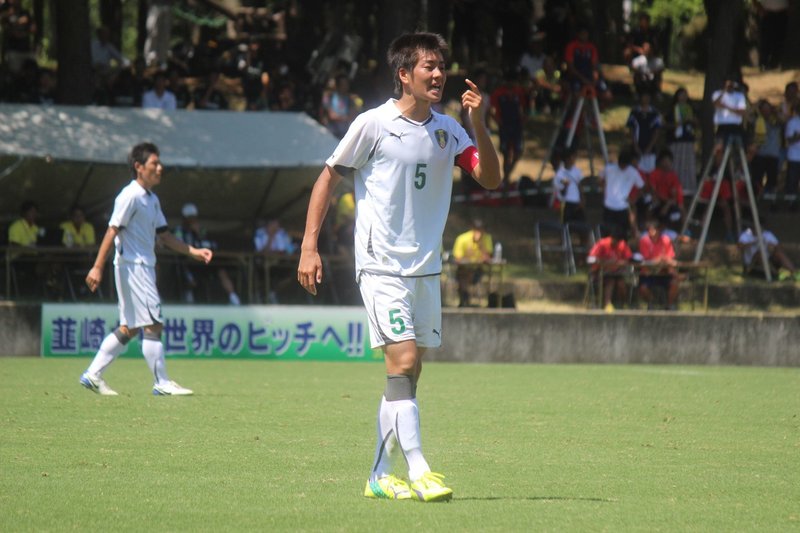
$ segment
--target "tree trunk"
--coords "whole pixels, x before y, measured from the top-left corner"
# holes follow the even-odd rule
[[[743,0],[703,0],[708,18],[707,36],[708,42],[708,62],[706,69],[703,104],[701,116],[702,134],[702,158],[705,162],[710,155],[714,142],[714,128],[713,123],[714,107],[712,101],[713,92],[722,88],[726,79],[739,79],[741,75],[740,66],[741,59],[735,52],[737,48],[736,43],[744,13],[744,5]]]
[[[403,33],[415,31],[419,26],[419,7],[418,2],[398,2],[394,0],[381,0],[379,4],[378,19],[378,48],[379,56],[377,81],[380,85],[379,92],[387,97],[392,94],[394,86],[393,75],[386,63],[385,55],[392,41]]]
[[[147,16],[149,9],[149,0],[139,0],[138,3],[137,26],[137,37],[136,46],[137,56],[142,57],[144,56],[144,50],[147,37],[147,25],[146,27]]]
[[[784,69],[791,68],[796,68],[800,67],[800,56],[797,52],[800,48],[800,32],[792,31],[792,29],[800,27],[800,5],[796,2],[790,2],[789,8],[786,37],[784,45],[784,51],[782,65]]]
[[[90,53],[90,35],[89,0],[74,0],[70,2],[55,2],[56,36],[56,51],[58,66],[58,80],[57,99],[60,104],[81,105],[87,105],[91,103],[93,92],[93,82]]]
[[[122,50],[122,0],[101,0],[100,5],[100,16],[101,24],[110,30],[110,41],[117,49]]]

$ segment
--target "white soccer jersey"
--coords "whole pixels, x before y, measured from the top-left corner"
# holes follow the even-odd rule
[[[144,188],[134,179],[119,194],[115,200],[114,209],[109,222],[109,226],[115,226],[120,230],[115,240],[116,249],[115,264],[122,262],[130,262],[153,267],[156,263],[155,248],[155,240],[157,229],[166,228],[167,224],[158,199],[154,193]]]
[[[473,145],[464,129],[451,117],[434,112],[424,123],[417,123],[403,116],[391,98],[385,104],[359,115],[326,163],[341,173],[348,174],[347,169],[353,169],[356,207],[355,240],[356,273],[365,272],[404,276],[422,276],[441,273],[441,240],[451,201],[453,167],[456,157]]]
[[[554,179],[554,184],[556,188],[556,195],[561,202],[580,203],[580,193],[579,189],[580,183],[583,177],[581,170],[574,164],[572,168],[568,169],[561,165]]]

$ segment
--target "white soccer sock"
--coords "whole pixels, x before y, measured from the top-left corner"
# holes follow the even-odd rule
[[[415,399],[406,399],[388,402],[394,414],[394,427],[398,442],[402,449],[408,465],[409,478],[412,482],[417,480],[425,473],[431,470],[422,453],[421,444],[419,413],[418,406]]]
[[[394,434],[393,425],[393,417],[388,402],[382,396],[377,416],[377,438],[375,454],[375,459],[373,463],[372,477],[379,478],[388,475],[392,473],[392,454],[398,449],[397,440]]]
[[[103,373],[106,369],[116,358],[120,354],[125,350],[125,345],[121,343],[117,337],[116,332],[112,332],[103,340],[95,356],[87,370],[89,374],[101,377]]]
[[[163,343],[159,340],[149,339],[145,337],[142,342],[142,352],[153,374],[157,384],[167,383],[169,380],[166,373],[164,351]]]

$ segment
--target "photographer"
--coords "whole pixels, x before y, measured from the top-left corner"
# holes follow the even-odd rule
[[[743,123],[747,105],[746,97],[739,82],[729,79],[725,81],[723,90],[718,90],[713,93],[712,98],[715,109],[713,120],[716,130],[717,150],[734,138],[744,139],[744,132]]]

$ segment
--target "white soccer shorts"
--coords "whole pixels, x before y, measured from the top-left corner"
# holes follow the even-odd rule
[[[362,272],[359,277],[359,287],[367,312],[370,328],[370,342],[373,349],[389,344],[409,340],[416,340],[417,346],[427,348],[436,348],[441,346],[441,327],[442,321],[440,276],[413,277],[399,277],[373,274]]]
[[[160,297],[156,285],[156,268],[134,263],[122,262],[115,266],[115,276],[118,298],[118,304],[120,316],[120,324],[132,328],[137,328],[163,322]]]

